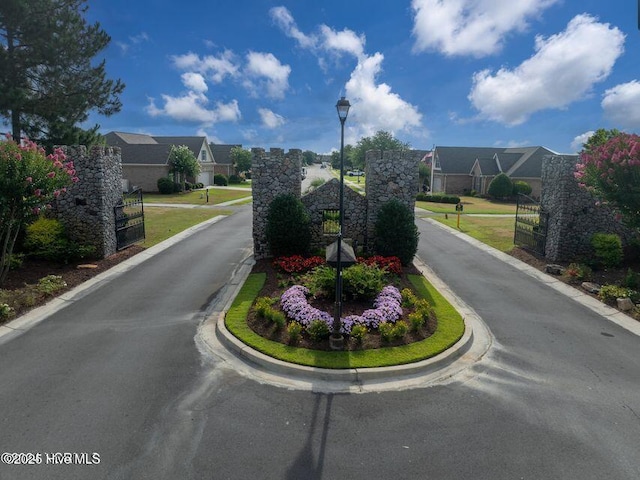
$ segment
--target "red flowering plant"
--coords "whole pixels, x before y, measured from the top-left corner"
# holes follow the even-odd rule
[[[319,256],[305,257],[298,255],[294,255],[290,256],[285,256],[277,257],[273,262],[274,267],[283,273],[294,274],[304,273],[312,269],[325,263],[325,259]]]
[[[18,234],[22,227],[38,218],[41,212],[48,208],[54,199],[66,192],[67,187],[78,180],[73,163],[67,160],[61,149],[56,149],[53,154],[47,155],[44,150],[33,142],[26,140],[19,145],[8,136],[6,141],[0,141],[0,286],[9,272],[10,260]]]
[[[376,255],[366,258],[362,257],[358,257],[357,260],[358,263],[363,263],[369,266],[375,265],[376,266],[387,271],[388,272],[397,275],[402,275],[402,266],[401,262],[399,258],[395,256],[384,256]]]
[[[576,166],[575,177],[578,181],[580,186],[591,192],[599,201],[607,204],[618,211],[624,221],[632,228],[640,228],[640,136],[633,134],[621,133],[611,138],[603,144],[583,151],[580,155],[580,161]]]

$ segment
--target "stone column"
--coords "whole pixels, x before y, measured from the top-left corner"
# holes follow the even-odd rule
[[[56,207],[59,220],[64,224],[71,239],[79,243],[95,246],[97,256],[103,258],[116,253],[116,240],[114,206],[122,201],[122,167],[119,147],[109,147],[95,146],[88,152],[85,146],[62,147],[68,159],[73,161],[79,182],[72,185],[65,194],[58,198]]]

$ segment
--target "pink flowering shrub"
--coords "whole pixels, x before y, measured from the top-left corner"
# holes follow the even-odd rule
[[[29,140],[17,145],[10,137],[5,141],[0,141],[0,286],[5,280],[9,270],[10,260],[18,233],[23,226],[35,220],[46,209],[50,206],[51,201],[66,192],[67,187],[78,181],[73,162],[67,160],[63,152],[59,149],[50,155],[46,155],[44,150]]]
[[[634,228],[640,228],[640,139],[639,135],[622,133],[613,137],[603,144],[582,152],[574,174],[581,187],[591,192],[601,202],[606,203],[618,211],[625,223]]]

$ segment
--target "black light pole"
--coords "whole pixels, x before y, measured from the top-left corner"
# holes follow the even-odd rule
[[[341,126],[340,174],[339,207],[339,225],[337,241],[336,291],[335,310],[332,333],[330,337],[330,348],[333,350],[342,350],[344,346],[344,339],[341,331],[342,299],[342,267],[341,262],[344,207],[343,203],[344,185],[344,127],[350,106],[349,101],[342,97],[336,104],[336,106]]]

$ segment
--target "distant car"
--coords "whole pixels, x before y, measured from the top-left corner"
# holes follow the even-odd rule
[[[364,176],[365,174],[363,171],[359,170],[349,170],[351,171],[347,171],[347,175],[351,176],[355,176],[359,177],[360,176]]]

